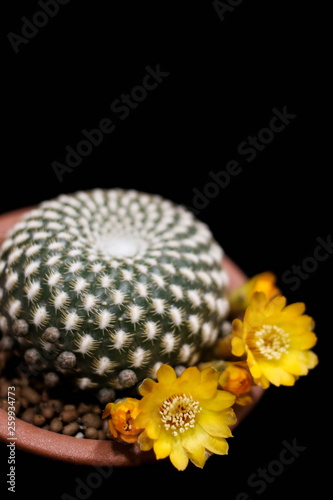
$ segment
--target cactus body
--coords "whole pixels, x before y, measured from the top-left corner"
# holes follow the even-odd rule
[[[221,265],[223,253],[207,226],[182,207],[160,197],[131,190],[96,190],[60,196],[44,203],[30,212],[11,230],[2,247],[0,255],[0,328],[4,335],[13,338],[16,346],[28,365],[40,370],[62,373],[73,378],[81,389],[109,387],[123,388],[132,386],[147,376],[153,377],[161,363],[167,363],[173,366],[188,366],[196,363],[204,350],[216,341],[228,312],[226,294],[227,276]]]

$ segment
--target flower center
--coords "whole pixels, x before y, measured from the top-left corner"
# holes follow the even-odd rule
[[[289,334],[284,331],[283,329],[276,326],[268,325],[263,325],[261,329],[255,333],[255,344],[259,351],[261,355],[270,360],[273,359],[280,359],[283,353],[287,352],[290,345],[289,340]]]
[[[125,432],[129,432],[132,430],[133,424],[133,418],[132,418],[130,410],[129,409],[126,413],[126,415],[123,424],[123,431]]]
[[[202,410],[198,401],[194,400],[191,395],[181,394],[175,394],[164,401],[160,408],[161,419],[166,430],[171,430],[173,436],[177,436],[178,432],[183,433],[187,430],[194,427],[197,414]]]

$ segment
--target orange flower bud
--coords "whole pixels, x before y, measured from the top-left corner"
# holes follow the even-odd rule
[[[140,412],[138,406],[139,400],[132,398],[127,398],[114,403],[109,403],[106,407],[103,414],[103,418],[109,417],[108,424],[111,436],[119,441],[123,441],[129,443],[133,443],[137,441],[138,437],[142,430],[143,429],[137,429],[134,424],[134,420]]]
[[[280,290],[275,286],[276,281],[276,277],[273,273],[269,272],[264,272],[254,276],[250,279],[243,285],[235,290],[231,293],[229,298],[232,311],[243,311],[247,308],[251,301],[252,297],[255,292],[263,292],[268,300],[276,296],[281,294]]]
[[[246,404],[251,403],[252,399],[249,395],[251,388],[253,384],[253,380],[251,375],[248,370],[245,363],[236,363],[230,362],[225,370],[221,374],[219,379],[219,383],[223,389],[235,395],[236,397],[236,403],[241,404]],[[246,394],[246,400],[244,397]]]

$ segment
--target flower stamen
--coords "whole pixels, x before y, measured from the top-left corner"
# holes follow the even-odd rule
[[[202,410],[198,401],[195,401],[191,395],[181,394],[174,394],[163,402],[159,412],[163,423],[166,430],[171,430],[173,436],[177,436],[179,433],[183,433],[187,430],[195,426],[196,415]]]
[[[263,325],[260,330],[255,333],[254,337],[255,341],[255,345],[259,351],[261,355],[270,360],[273,359],[280,359],[283,354],[288,352],[288,348],[290,347],[290,335],[281,328],[274,325]]]

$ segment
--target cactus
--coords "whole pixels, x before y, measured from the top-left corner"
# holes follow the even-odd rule
[[[5,339],[13,339],[14,347],[29,367],[45,373],[56,373],[71,377],[80,389],[99,390],[106,387],[121,389],[133,386],[147,376],[154,377],[159,366],[164,363],[180,368],[196,364],[205,350],[215,342],[220,333],[229,309],[226,291],[228,276],[221,266],[223,252],[206,225],[183,207],[161,197],[132,190],[113,189],[109,190],[96,189],[62,196],[42,203],[30,212],[11,230],[2,246],[0,256],[0,327]]]

